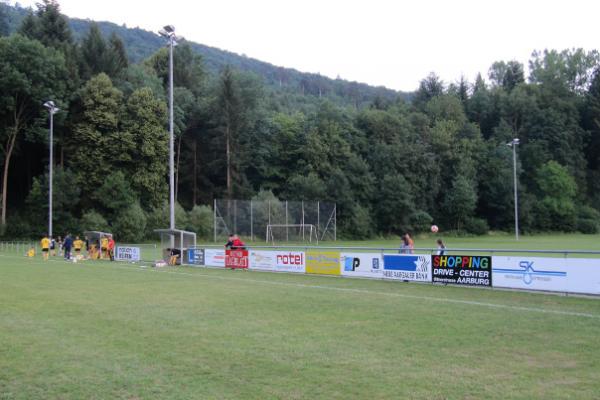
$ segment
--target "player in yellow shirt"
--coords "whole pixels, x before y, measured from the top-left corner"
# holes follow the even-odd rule
[[[108,258],[108,240],[107,236],[103,236],[101,239],[101,257],[99,258]]]
[[[50,240],[47,236],[47,235],[42,238],[40,243],[41,245],[42,252],[43,258],[44,260],[48,260],[50,243]]]
[[[79,237],[80,236],[76,236],[76,238],[74,242],[73,243],[73,247],[75,252],[75,256],[76,258],[80,258],[81,251],[83,247],[84,243]]]

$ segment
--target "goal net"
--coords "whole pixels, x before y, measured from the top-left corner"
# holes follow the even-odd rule
[[[316,228],[313,224],[268,224],[266,230],[266,242],[276,243],[274,242],[299,242],[318,243],[318,240]]]
[[[153,231],[160,235],[162,259],[170,265],[179,265],[188,263],[188,250],[196,246],[196,233],[175,229],[157,229]]]

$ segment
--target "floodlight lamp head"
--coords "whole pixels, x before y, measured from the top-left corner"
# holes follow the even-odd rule
[[[44,107],[48,109],[51,114],[54,114],[60,110],[54,103],[53,101],[47,101],[43,104],[44,106]]]
[[[520,139],[518,138],[514,138],[512,142],[513,143],[516,145],[518,145],[520,143]]]
[[[157,32],[163,37],[168,38],[169,36],[169,34],[163,29],[162,29]]]
[[[166,31],[168,33],[174,33],[175,29],[173,25],[167,25],[163,27],[164,31]]]

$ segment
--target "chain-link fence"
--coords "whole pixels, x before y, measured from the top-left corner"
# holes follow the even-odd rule
[[[230,234],[237,234],[252,241],[263,241],[273,239],[279,241],[337,240],[336,204],[318,201],[240,200],[228,200],[220,199],[214,201],[214,242],[223,241]],[[267,231],[269,226],[272,237],[267,238]]]
[[[39,242],[27,241],[2,241],[0,244],[0,253],[9,254],[20,255],[24,255],[32,248],[37,249],[39,246]]]

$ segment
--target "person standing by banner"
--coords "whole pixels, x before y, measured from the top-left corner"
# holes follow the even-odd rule
[[[108,251],[110,259],[110,261],[114,261],[114,254],[115,242],[113,236],[111,235],[108,240]]]
[[[443,239],[437,239],[437,255],[445,255],[446,247],[442,240]]]
[[[414,252],[414,242],[412,238],[410,237],[409,233],[405,233],[405,237],[407,246],[407,253],[409,254],[413,254]]]
[[[234,235],[232,234],[231,233],[228,237],[228,240],[224,246],[226,251],[232,249],[234,239]]]
[[[245,250],[245,244],[237,235],[233,235],[233,241],[231,247],[232,250]]]

